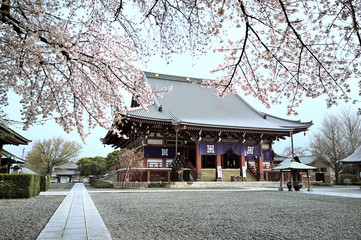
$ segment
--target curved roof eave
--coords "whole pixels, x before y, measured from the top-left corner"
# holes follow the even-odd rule
[[[289,132],[301,132],[307,130],[308,126],[303,126],[291,128],[290,127],[280,128],[282,129],[276,128],[259,128],[255,129],[254,127],[238,126],[216,125],[211,125],[199,123],[185,122],[178,119],[164,119],[152,118],[148,118],[137,116],[127,115],[128,119],[132,119],[136,121],[149,122],[159,122],[160,124],[179,125],[185,125],[192,128],[207,128],[216,130],[223,129],[221,130],[236,131],[259,132],[281,133],[289,135]]]

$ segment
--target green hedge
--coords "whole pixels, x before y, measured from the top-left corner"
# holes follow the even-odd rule
[[[344,179],[350,179],[352,183],[353,182],[357,182],[357,177],[356,175],[347,173],[348,174],[340,174],[341,185],[342,184],[344,183]]]
[[[40,188],[41,176],[32,174],[0,174],[0,198],[28,198],[33,197],[39,194]]]
[[[89,184],[93,187],[96,188],[113,188],[113,184],[109,182],[99,181],[93,181]]]
[[[40,178],[40,191],[47,191],[49,189],[50,183],[50,177],[45,175],[41,175]]]

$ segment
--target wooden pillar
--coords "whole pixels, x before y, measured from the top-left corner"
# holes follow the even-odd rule
[[[307,177],[308,187],[308,191],[311,191],[311,186],[310,181],[309,170],[307,170]]]
[[[240,156],[240,177],[241,175],[243,179],[246,179],[246,172],[247,168],[245,158],[245,156]]]
[[[167,181],[170,182],[171,178],[171,171],[167,171]]]
[[[282,187],[283,183],[283,174],[281,169],[280,172],[280,184],[279,191],[283,191],[283,185]]]
[[[202,176],[201,171],[202,173],[201,164],[201,156],[199,152],[199,147],[198,143],[199,143],[197,140],[196,145],[196,178],[197,180],[201,180]]]
[[[149,184],[150,180],[150,172],[151,171],[147,170],[147,181]]]
[[[257,162],[258,179],[259,180],[264,180],[263,162],[263,157],[261,156],[259,156]]]
[[[221,159],[221,155],[216,155],[216,178],[217,180],[221,180],[222,178],[222,172]]]

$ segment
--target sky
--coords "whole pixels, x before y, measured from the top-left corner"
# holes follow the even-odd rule
[[[86,140],[87,145],[83,143],[79,135],[74,131],[69,134],[65,133],[60,126],[53,121],[49,121],[44,125],[38,125],[32,126],[29,130],[23,131],[19,126],[11,126],[12,130],[33,141],[28,145],[23,145],[17,146],[5,145],[4,149],[21,158],[25,158],[27,152],[31,150],[32,143],[38,140],[48,139],[54,137],[61,137],[68,141],[75,141],[83,145],[82,149],[77,160],[83,157],[90,157],[101,156],[106,157],[107,154],[116,150],[108,145],[103,145],[99,139],[105,137],[107,130],[99,127],[93,130],[91,134]],[[245,96],[241,91],[239,95],[244,98],[247,102],[257,110],[276,116],[293,120],[300,120],[303,122],[313,121],[314,124],[306,134],[300,133],[294,135],[294,146],[299,147],[308,148],[310,138],[322,125],[322,120],[325,115],[334,113],[341,109],[345,104],[340,103],[340,106],[327,109],[324,97],[313,99],[305,98],[299,109],[299,116],[286,116],[286,105],[273,105],[270,109],[266,109],[258,100],[250,96]],[[216,78],[209,72],[218,65],[219,59],[206,56],[199,59],[195,59],[187,55],[173,57],[173,62],[167,64],[161,57],[154,57],[147,67],[142,68],[145,70],[157,73],[199,78]],[[20,99],[18,96],[10,95],[10,106],[8,110],[9,117],[20,119],[20,104],[18,103]],[[285,148],[291,145],[290,137],[285,140],[276,141],[273,147],[276,153],[282,154]],[[130,97],[126,102],[130,103]],[[350,106],[356,109],[356,105]]]

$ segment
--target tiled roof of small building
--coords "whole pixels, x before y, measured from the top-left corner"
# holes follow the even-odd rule
[[[184,77],[156,74],[145,71],[145,79],[153,88],[174,87],[168,94],[164,94],[162,98],[155,99],[155,104],[149,107],[147,111],[138,107],[129,109],[128,116],[132,118],[146,120],[153,120],[163,122],[169,122],[175,125],[200,126],[209,127],[249,130],[292,132],[304,131],[312,125],[312,122],[303,122],[284,119],[269,115],[258,111],[253,108],[241,97],[235,94],[229,94],[222,98],[217,97],[213,88],[204,87],[199,84],[200,79],[192,79],[188,80]]]
[[[27,145],[27,144],[32,141],[22,136],[13,130],[1,123],[0,124],[0,143],[4,144],[19,145]]]
[[[355,150],[353,154],[352,154],[346,158],[342,160],[339,161],[346,164],[361,164],[361,145],[359,148]]]

